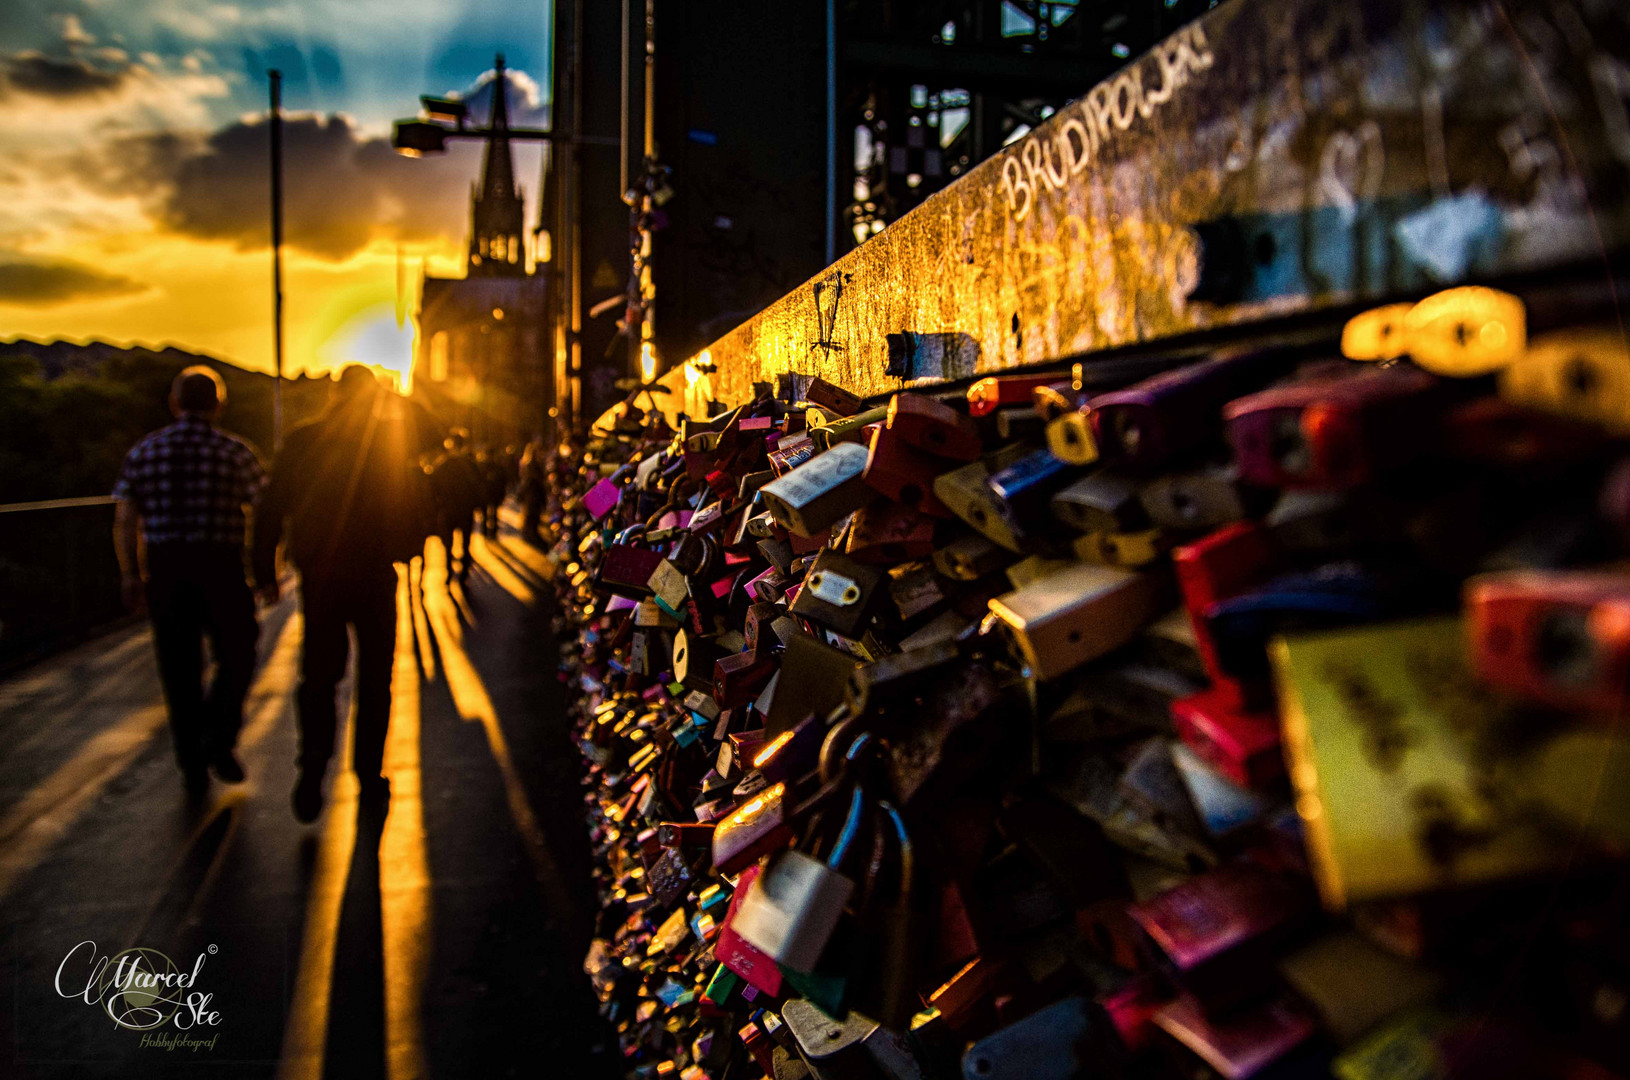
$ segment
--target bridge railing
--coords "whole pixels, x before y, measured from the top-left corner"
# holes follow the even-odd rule
[[[1021,368],[1049,366],[1184,340],[1222,340],[1267,323],[1423,296],[1449,285],[1571,274],[1602,281],[1604,262],[1630,246],[1630,46],[1611,5],[1525,0],[1490,7],[1479,0],[1275,0],[1225,4],[1177,32],[823,271],[693,357],[670,357],[659,407],[672,412],[748,400],[754,383],[817,375],[867,397]]]
[[[89,497],[0,505],[0,666],[7,666],[33,654],[59,646],[121,619],[124,613],[119,592],[119,572],[112,542],[114,500],[108,497]]]

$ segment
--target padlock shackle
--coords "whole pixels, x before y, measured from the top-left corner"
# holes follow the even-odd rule
[[[909,903],[915,879],[915,862],[914,847],[906,830],[903,818],[893,804],[886,800],[880,800],[878,804],[879,809],[892,823],[900,853],[900,871],[899,896],[902,903]]]
[[[865,796],[862,786],[857,783],[852,792],[849,810],[839,835],[828,857],[828,866],[834,870],[840,870],[843,863],[854,846],[864,814]]]

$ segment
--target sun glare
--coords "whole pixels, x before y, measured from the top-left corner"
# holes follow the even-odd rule
[[[414,352],[415,328],[411,320],[399,325],[393,304],[382,304],[360,311],[340,326],[318,349],[318,359],[322,367],[337,369],[347,363],[366,364],[385,377],[399,393],[408,393],[411,388],[411,371]]]

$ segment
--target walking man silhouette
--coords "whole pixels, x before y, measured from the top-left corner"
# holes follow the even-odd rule
[[[390,789],[380,770],[389,718],[397,609],[395,564],[418,554],[430,529],[430,498],[418,459],[425,446],[411,404],[382,390],[371,370],[352,364],[341,372],[330,407],[315,420],[290,431],[276,459],[253,525],[253,566],[262,600],[277,599],[276,550],[286,533],[286,553],[299,572],[305,632],[297,710],[300,732],[299,775],[291,800],[299,821],[313,822],[322,811],[324,778],[335,749],[337,687],[349,658],[348,627],[356,633],[353,764],[364,803],[384,804]]]
[[[245,508],[258,494],[267,478],[253,449],[244,441],[213,426],[226,401],[225,386],[217,372],[201,364],[181,371],[172,384],[170,404],[176,422],[143,438],[127,455],[112,495],[117,500],[114,535],[124,601],[132,611],[148,609],[176,758],[188,793],[197,796],[208,786],[208,768],[226,783],[242,782],[244,773],[235,753],[245,697],[254,671],[258,630],[253,597],[245,576]],[[204,687],[203,642],[207,637],[215,666],[213,679]]]

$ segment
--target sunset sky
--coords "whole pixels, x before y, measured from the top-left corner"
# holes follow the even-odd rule
[[[542,0],[491,0],[465,5],[436,0],[271,0],[233,4],[201,0],[0,0],[0,336],[176,345],[269,371],[272,364],[266,70],[284,71],[286,224],[287,369],[292,372],[354,358],[393,366],[406,363],[407,335],[397,331],[394,315],[399,265],[411,295],[424,259],[435,272],[458,273],[467,225],[469,184],[479,171],[479,143],[459,143],[443,158],[409,160],[389,148],[390,122],[416,112],[419,93],[472,93],[484,114],[494,51],[503,50],[512,73],[512,122],[544,123],[539,83],[547,84],[549,5]],[[535,221],[540,153],[530,146],[517,152],[517,172]]]

